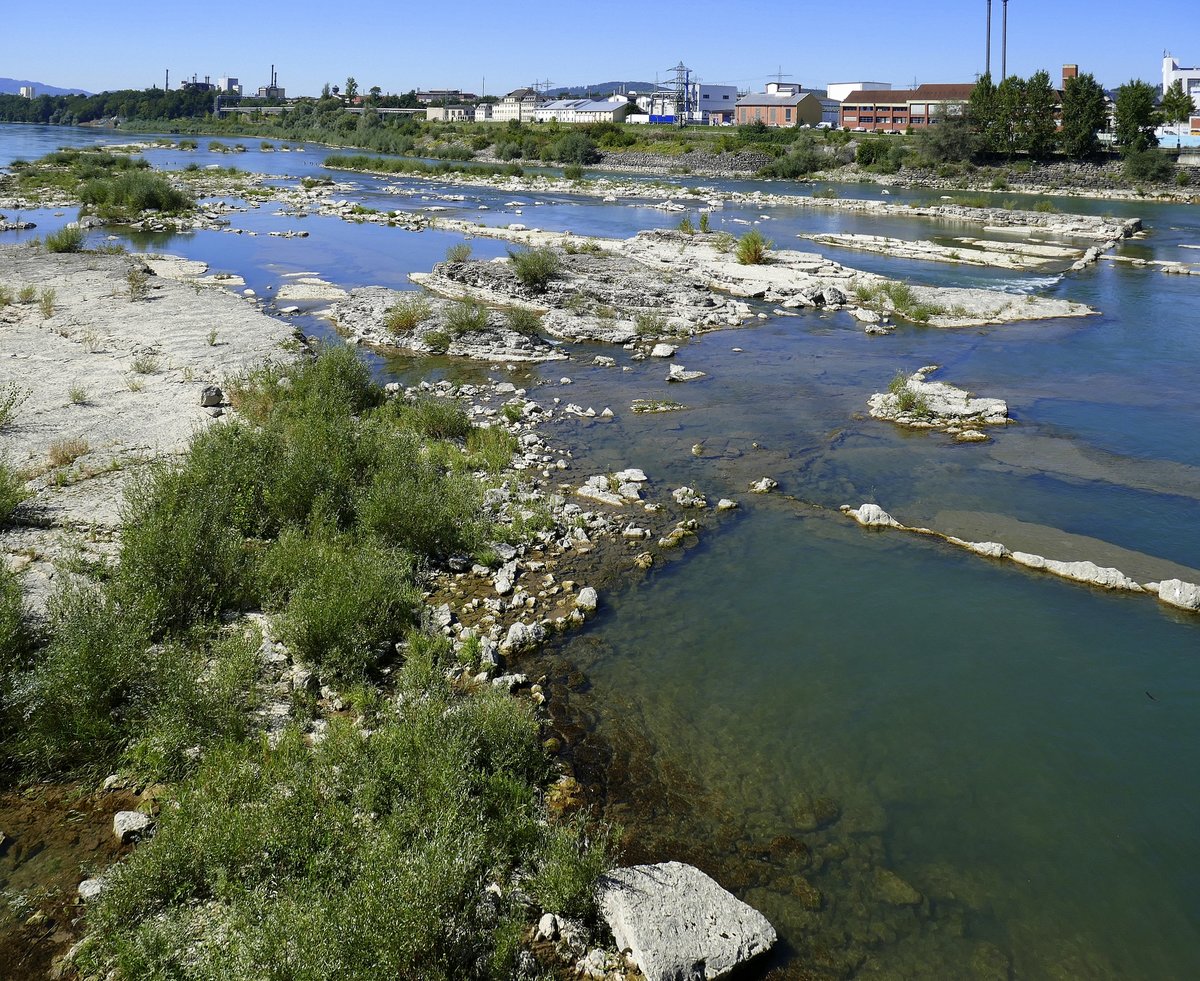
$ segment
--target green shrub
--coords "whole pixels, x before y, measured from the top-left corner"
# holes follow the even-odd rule
[[[1034,204],[1033,209],[1035,212],[1046,213],[1058,213],[1059,209],[1055,206],[1053,202],[1049,200],[1040,200]]]
[[[354,680],[375,666],[413,623],[421,597],[413,582],[413,561],[399,551],[365,539],[319,530],[307,535],[295,528],[285,531],[268,551],[262,566],[262,591],[268,604],[283,611],[278,620],[279,635],[297,657],[342,680]]]
[[[417,326],[431,316],[432,310],[429,300],[422,294],[414,293],[399,300],[386,312],[384,325],[393,334],[405,334],[410,332]]]
[[[438,557],[473,551],[483,534],[479,512],[482,501],[482,490],[474,481],[461,475],[449,474],[410,436],[399,434],[379,438],[373,471],[357,502],[359,526],[392,545],[423,556]]]
[[[733,249],[736,244],[736,240],[734,236],[727,232],[723,231],[717,233],[714,237],[713,244],[718,253],[723,254],[728,254]]]
[[[691,220],[690,216],[685,214],[678,226],[678,230],[689,236],[695,234],[695,228]]]
[[[226,499],[223,494],[225,480],[205,471],[203,447],[208,440],[219,442],[226,434],[210,430],[196,439],[202,451],[181,465],[155,464],[129,482],[123,515],[124,525],[116,587],[125,607],[143,621],[154,635],[186,630],[195,622],[210,619],[225,608],[238,604],[246,594],[250,559],[234,520],[239,501]]]
[[[526,337],[537,337],[541,328],[541,318],[535,311],[522,307],[511,307],[505,313],[506,326],[511,330]]]
[[[497,473],[505,469],[511,464],[513,455],[517,449],[517,441],[509,432],[497,426],[473,428],[467,438],[466,449],[472,456],[476,465],[492,473]]]
[[[560,138],[551,150],[553,159],[566,164],[586,165],[594,163],[600,159],[600,155],[594,142],[584,133],[577,131],[573,131]],[[526,157],[531,155],[526,153]]]
[[[595,886],[597,879],[613,865],[613,856],[603,835],[589,839],[583,821],[576,821],[567,825],[549,828],[543,839],[536,861],[536,871],[527,884],[529,893],[542,909],[573,917],[589,917],[595,913]]]
[[[264,964],[286,964],[289,977],[365,980],[379,977],[449,979],[516,977],[517,925],[526,915],[509,883],[513,874],[536,874],[541,896],[574,898],[590,891],[587,873],[573,873],[571,828],[553,832],[538,821],[536,783],[546,775],[533,715],[521,703],[488,689],[470,697],[454,697],[440,672],[448,654],[446,643],[413,639],[397,682],[403,710],[382,709],[369,738],[348,720],[333,719],[325,739],[310,747],[298,731],[288,731],[276,746],[246,744],[216,749],[160,816],[157,834],[109,873],[109,887],[87,918],[94,941],[85,956],[92,974],[115,968],[124,977],[226,978],[255,976]],[[484,886],[501,881],[501,894],[484,902]],[[582,841],[573,851],[591,856],[596,846]]]
[[[699,232],[706,234],[710,232],[710,220],[708,212],[701,212],[699,220]]]
[[[769,251],[773,248],[774,243],[768,239],[757,229],[752,229],[737,242],[735,253],[737,260],[740,264],[754,265],[765,264],[770,261]]]
[[[450,344],[453,339],[448,332],[441,330],[433,330],[427,332],[424,336],[423,340],[433,354],[441,355],[447,352]]]
[[[116,602],[112,592],[89,584],[66,580],[50,600],[49,609],[51,641],[39,655],[25,688],[21,709],[28,722],[20,743],[21,754],[35,770],[73,770],[101,760],[112,759],[122,746],[131,725],[131,706],[147,680],[149,662],[148,643],[139,620]]]
[[[820,199],[837,199],[839,195],[836,189],[832,187],[826,187],[813,192],[812,197]]]
[[[7,381],[0,384],[0,432],[13,421],[17,412],[31,394],[30,390],[20,386],[14,381]]]
[[[409,403],[398,403],[397,414],[402,426],[423,437],[440,440],[465,440],[471,432],[472,426],[468,414],[460,404],[450,399],[433,396],[422,396]]]
[[[121,762],[122,770],[147,781],[174,781],[184,778],[197,766],[193,748],[246,738],[249,733],[249,711],[257,702],[256,690],[260,666],[261,637],[258,632],[241,630],[218,638],[210,647],[176,640],[157,649],[148,665],[139,703],[134,706],[138,718],[128,735]]]
[[[1128,152],[1124,157],[1123,171],[1125,178],[1131,181],[1140,181],[1158,183],[1169,181],[1175,170],[1171,160],[1154,148],[1145,150]]]
[[[471,248],[470,244],[464,242],[450,246],[447,250],[445,258],[447,262],[454,263],[461,263],[467,261],[471,255]]]
[[[86,238],[86,233],[84,229],[76,225],[69,225],[48,234],[45,238],[44,243],[47,250],[52,253],[76,253],[82,249]]]
[[[547,247],[522,251],[508,251],[513,268],[519,282],[535,292],[544,292],[549,282],[558,275],[561,269],[561,260],[557,253]]]
[[[894,396],[898,410],[907,414],[920,415],[928,414],[928,407],[925,397],[914,390],[910,387],[908,377],[900,370],[888,385],[888,392]]]
[[[129,220],[137,218],[143,211],[152,210],[170,214],[182,213],[193,209],[196,203],[188,194],[175,188],[164,178],[159,175],[138,171],[91,179],[80,188],[79,196],[85,206],[107,220]]]
[[[453,340],[468,334],[479,333],[487,330],[489,313],[488,308],[479,302],[471,300],[457,301],[446,311],[444,329]]]
[[[563,174],[565,179],[573,181],[582,181],[584,177],[584,171],[582,166],[578,164],[567,164],[563,169]]]
[[[27,495],[24,489],[24,483],[10,467],[4,457],[0,456],[0,527],[6,526],[17,508]]]
[[[638,313],[635,318],[635,332],[638,337],[650,338],[662,336],[668,332],[668,324],[666,319],[662,314],[646,311]]]

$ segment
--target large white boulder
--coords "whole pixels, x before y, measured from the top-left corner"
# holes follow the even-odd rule
[[[746,961],[768,950],[776,941],[776,932],[764,915],[737,899],[709,876],[688,864],[670,862],[616,869],[603,876],[596,891],[600,909],[620,949],[628,949],[648,981],[709,981],[724,976]]]
[[[1157,593],[1159,600],[1165,603],[1185,610],[1200,611],[1200,586],[1177,579],[1170,579],[1157,583]]]

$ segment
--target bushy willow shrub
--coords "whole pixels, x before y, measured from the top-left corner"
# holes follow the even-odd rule
[[[292,729],[275,745],[242,743],[214,752],[161,813],[157,834],[109,874],[109,887],[87,918],[93,940],[83,956],[89,970],[117,968],[121,977],[145,979],[230,979],[260,976],[268,964],[282,977],[352,981],[383,978],[512,978],[522,925],[536,912],[523,904],[522,891],[541,907],[578,915],[590,912],[595,878],[610,862],[603,840],[588,840],[578,823],[546,824],[536,790],[548,773],[529,706],[488,688],[472,695],[456,695],[443,676],[449,642],[414,636],[396,680],[398,699],[372,719],[369,737],[349,720],[333,719],[324,738],[313,746]]]

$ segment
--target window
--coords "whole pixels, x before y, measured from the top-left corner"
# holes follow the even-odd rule
[[[792,122],[792,111],[791,107],[786,109],[786,114],[785,118],[787,122]]]

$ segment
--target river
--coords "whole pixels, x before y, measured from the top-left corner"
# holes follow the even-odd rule
[[[874,338],[845,313],[776,317],[686,342],[676,359],[709,377],[668,391],[663,364],[608,350],[628,372],[591,366],[597,348],[575,345],[577,359],[544,368],[544,380],[571,376],[570,401],[615,410],[614,422],[565,422],[559,438],[578,447],[572,479],[631,465],[645,469],[660,494],[683,483],[742,502],[686,558],[605,593],[600,616],[548,656],[582,670],[592,684],[572,700],[604,751],[609,811],[641,856],[695,860],[769,915],[785,941],[771,965],[780,977],[945,978],[1194,978],[1200,968],[1200,617],[1170,611],[1150,598],[1105,593],[913,537],[863,530],[837,513],[837,505],[876,501],[902,521],[1075,560],[1120,555],[1141,578],[1170,563],[1200,568],[1200,280],[1105,260],[1082,273],[1017,274],[815,247],[794,238],[798,232],[853,231],[913,238],[976,233],[926,220],[777,207],[762,211],[729,206],[712,214],[713,227],[739,233],[752,221],[781,246],[822,252],[845,264],[924,283],[978,285],[1071,298],[1102,311],[1099,317],[958,330],[906,326]],[[376,284],[408,289],[407,273],[429,269],[461,235],[279,216],[269,204],[232,219],[253,236],[211,232],[140,240],[135,245],[204,260],[268,297],[286,272],[311,271],[343,287]],[[680,217],[635,203],[566,194],[512,195],[446,182],[344,175],[347,199],[386,208],[448,207],[447,216],[613,237],[677,224]],[[866,399],[895,375],[930,363],[943,366],[936,378],[1007,402],[1015,422],[984,444],[956,444],[940,434],[904,432],[866,417]],[[1194,206],[1055,199],[1061,209],[1142,217],[1148,235],[1119,245],[1116,257],[1200,262],[1200,211]],[[208,152],[147,151],[154,166],[220,163],[290,179],[320,173],[325,149],[263,153],[254,139],[237,158]],[[114,141],[109,132],[0,125],[0,162],[32,158],[60,145]],[[503,375],[498,369],[374,357],[381,376],[409,381],[426,370],[461,378]],[[808,194],[805,185],[677,177],[675,183]],[[689,411],[648,417],[627,411],[632,398],[680,398]],[[748,481],[767,475],[779,481],[781,494],[748,496]],[[503,242],[472,238],[475,257],[504,255]],[[894,189],[891,201],[936,201],[936,192]],[[74,217],[37,211],[38,235]],[[844,185],[842,197],[880,196],[872,185]],[[301,227],[308,239],[273,239],[267,232]],[[300,318],[308,331],[331,333],[317,318]]]

